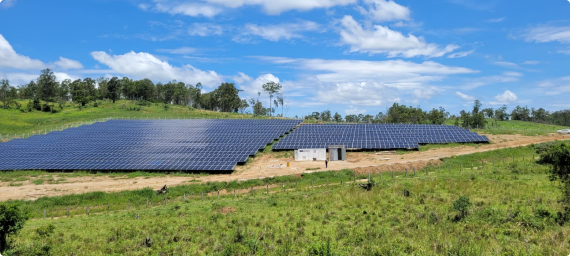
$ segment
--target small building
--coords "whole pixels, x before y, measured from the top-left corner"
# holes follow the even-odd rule
[[[301,149],[295,150],[295,161],[322,161],[326,160],[327,156],[326,152],[326,148],[319,148],[317,149]]]
[[[344,145],[331,145],[328,147],[329,153],[329,160],[332,161],[346,161],[346,149]]]

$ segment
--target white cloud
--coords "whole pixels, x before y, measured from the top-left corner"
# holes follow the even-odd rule
[[[570,43],[570,26],[563,27],[547,26],[538,26],[528,30],[522,36],[526,41],[531,42],[545,43],[546,42],[553,42],[555,41],[563,43]]]
[[[465,57],[469,55],[470,55],[475,52],[475,49],[471,49],[473,50],[459,52],[453,53],[447,56],[449,58],[460,58]]]
[[[525,61],[521,64],[526,65],[537,65],[541,63],[540,61]]]
[[[519,77],[523,76],[523,74],[519,72],[507,71],[508,72],[503,72],[503,75],[507,76],[518,77]]]
[[[466,101],[474,101],[476,98],[473,96],[467,95],[458,91],[457,90],[456,95],[459,96],[461,98]]]
[[[153,8],[146,4],[139,4],[139,8],[143,10],[153,10],[173,14],[180,14],[195,17],[203,16],[211,18],[219,14],[229,8],[233,9],[245,6],[261,6],[266,14],[277,15],[287,11],[295,10],[300,11],[305,11],[322,8],[329,8],[337,6],[342,6],[356,3],[358,0],[289,0],[285,1],[265,0],[204,0],[201,2],[192,2],[188,3],[180,0],[154,0]]]
[[[69,59],[63,57],[59,57],[61,58],[53,64],[57,65],[60,68],[65,70],[72,69],[81,69],[83,68],[82,64],[78,61]]]
[[[503,21],[507,18],[506,17],[502,17],[500,18],[495,18],[486,20],[486,22],[493,23],[498,23]]]
[[[8,8],[14,5],[16,1],[17,0],[0,0],[0,4],[1,2],[0,8]]]
[[[538,91],[543,94],[546,95],[557,95],[565,93],[570,92],[570,76],[566,76],[568,77],[563,77],[555,79],[547,80],[538,83]]]
[[[110,55],[101,51],[96,51],[91,53],[92,57],[99,62],[108,66],[113,70],[121,74],[128,76],[133,76],[139,79],[144,78],[148,78],[152,80],[165,82],[175,80],[193,84],[200,82],[205,86],[210,87],[218,86],[224,79],[214,71],[203,71],[190,65],[185,65],[181,67],[174,67],[167,62],[163,61],[148,53],[142,52],[136,53],[132,51],[122,55]]]
[[[381,22],[399,20],[410,20],[410,10],[406,7],[400,5],[391,0],[365,0],[363,1],[368,4],[369,11],[361,7],[358,8],[361,14],[371,17],[373,20]]]
[[[220,35],[224,32],[222,26],[214,24],[206,23],[193,23],[188,30],[188,34],[194,36],[205,36],[216,35]]]
[[[492,64],[499,66],[509,68],[513,68],[518,69],[520,68],[518,64],[512,62],[504,61],[496,61]]]
[[[217,6],[204,3],[184,3],[169,1],[163,1],[155,0],[154,10],[159,12],[163,12],[171,14],[182,14],[188,16],[197,17],[202,16],[206,17],[211,18],[222,12],[223,8]],[[140,6],[142,10],[150,9],[146,7],[143,8]]]
[[[348,115],[357,115],[366,113],[366,110],[362,109],[359,109],[353,106],[349,106],[349,108],[345,110],[345,113]]]
[[[8,79],[11,85],[16,87],[19,85],[27,84],[31,81],[36,81],[39,76],[39,73],[35,74],[36,73],[30,73],[15,72],[11,73],[0,73],[0,79]],[[61,82],[62,81],[66,79],[77,80],[75,79],[80,79],[80,77],[70,75],[66,73],[62,72],[54,72],[55,77],[56,75],[56,80]]]
[[[469,80],[462,86],[461,87],[462,89],[469,90],[484,86],[491,84],[501,83],[514,82],[519,81],[519,80],[518,76],[508,75],[499,75],[495,76],[491,76],[475,78]]]
[[[30,58],[26,56],[18,54],[12,47],[6,39],[0,33],[0,67],[4,67],[18,69],[42,69],[48,66],[42,62],[42,61]]]
[[[181,48],[171,49],[159,49],[156,51],[161,52],[173,54],[191,54],[196,52],[196,49],[191,47],[179,47]]]
[[[267,0],[206,0],[207,2],[212,3],[218,4],[230,8],[236,8],[248,5],[258,5],[262,7],[267,14],[276,15],[291,10],[306,11],[319,8],[328,8],[336,6],[342,6],[356,3],[358,0],[289,0],[285,1]]]
[[[411,34],[406,36],[399,32],[391,30],[387,26],[375,25],[373,30],[364,29],[359,23],[354,20],[352,16],[346,15],[341,22],[342,28],[340,32],[341,38],[341,43],[351,46],[350,52],[380,53],[387,53],[389,57],[394,57],[398,56],[407,57],[423,56],[430,57],[440,57],[458,48],[456,45],[449,45],[442,49],[436,44],[429,44],[421,37],[417,37]]]
[[[241,36],[236,39],[243,41],[244,36],[252,35],[259,36],[267,40],[272,41],[278,41],[283,39],[288,40],[303,37],[299,32],[308,31],[312,31],[316,30],[320,27],[317,23],[309,21],[304,21],[296,23],[288,23],[262,26],[254,24],[248,24],[245,26],[245,30]]]
[[[492,105],[496,105],[512,103],[518,100],[518,99],[517,95],[512,92],[508,90],[505,91],[505,92],[494,97],[498,101],[496,102],[491,102]]]
[[[428,83],[439,81],[449,75],[474,73],[478,71],[460,67],[447,66],[431,61],[420,63],[409,62],[401,60],[375,61],[347,60],[303,59],[297,59],[277,57],[257,57],[263,60],[269,61],[275,64],[282,64],[302,70],[310,77],[301,83],[307,87],[306,91],[315,95],[315,100],[322,103],[339,104],[349,104],[357,106],[380,106],[384,103],[398,102],[401,94],[406,94],[416,98],[431,98],[440,91]]]
[[[233,79],[236,83],[241,84],[248,82],[249,82],[253,79],[244,73],[240,72],[238,72],[238,75],[233,77]]]
[[[257,97],[260,91],[264,96],[265,94],[263,90],[262,85],[268,82],[272,82],[279,83],[280,79],[272,74],[264,74],[254,79],[250,77],[243,73],[239,72],[238,76],[234,76],[233,79],[240,87],[249,97]],[[262,100],[264,99],[259,99]]]

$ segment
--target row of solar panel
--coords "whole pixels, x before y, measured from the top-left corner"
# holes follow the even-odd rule
[[[107,122],[78,127],[59,132],[53,132],[43,136],[34,136],[28,139],[12,141],[0,144],[0,170],[23,169],[39,169],[72,170],[84,169],[97,170],[154,170],[231,171],[237,163],[246,161],[248,157],[300,124],[300,120],[152,120],[148,121],[132,120],[112,120]]]

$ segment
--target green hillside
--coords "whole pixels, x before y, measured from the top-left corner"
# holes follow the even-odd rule
[[[301,177],[285,177],[244,182],[199,184],[176,187],[165,196],[158,196],[151,190],[114,193],[94,193],[41,199],[33,202],[22,202],[35,219],[28,221],[23,231],[12,240],[13,249],[7,255],[31,255],[46,250],[55,255],[77,252],[93,255],[403,255],[565,255],[570,249],[570,229],[557,224],[559,190],[548,178],[547,167],[536,164],[532,157],[534,146],[506,149],[445,159],[440,169],[432,165],[427,175],[422,169],[415,174],[395,173],[393,179],[390,173],[371,175],[376,184],[370,192],[354,185],[352,173],[348,171],[306,174]],[[462,196],[466,196],[471,204],[463,208],[453,205]],[[67,205],[71,208],[71,217],[65,217]],[[54,229],[53,234],[46,231],[51,223]],[[217,190],[230,192],[217,197]],[[47,209],[47,219],[42,219],[43,209]],[[90,215],[86,217],[86,205],[90,205]],[[403,195],[404,188],[410,192],[409,198]],[[234,198],[233,188],[241,189]],[[249,186],[258,186],[252,194]],[[456,209],[465,209],[465,217]],[[204,196],[202,201],[201,192],[213,192]],[[356,179],[364,179],[367,175],[360,175]],[[265,184],[270,185],[268,195]],[[479,162],[485,160],[485,168]]]
[[[92,102],[81,109],[68,103],[61,109],[56,106],[58,113],[45,112],[33,110],[32,112],[23,112],[17,109],[0,109],[0,135],[13,137],[15,135],[20,138],[23,132],[27,138],[27,133],[38,132],[42,133],[58,127],[112,117],[119,118],[208,118],[254,118],[250,115],[244,115],[236,113],[224,113],[204,110],[200,110],[178,105],[168,105],[153,103],[122,100],[115,103],[108,101],[99,101],[96,108]],[[21,104],[27,104],[27,102],[21,102]]]

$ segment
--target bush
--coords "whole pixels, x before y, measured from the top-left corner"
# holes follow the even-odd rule
[[[33,108],[37,110],[42,110],[42,108],[40,100],[36,98],[36,99],[33,100]]]
[[[464,196],[461,196],[460,198],[453,203],[453,209],[459,212],[455,219],[457,221],[461,220],[467,216],[468,214],[469,209],[472,205],[468,197]]]
[[[16,233],[23,228],[25,222],[29,217],[29,215],[20,210],[19,205],[15,204],[11,205],[4,204],[0,204],[0,252],[4,252],[7,248],[7,237]]]
[[[51,112],[51,106],[49,104],[45,103],[44,103],[41,109],[43,112]]]
[[[94,102],[94,106],[93,104],[94,107],[98,107],[98,102]]]

